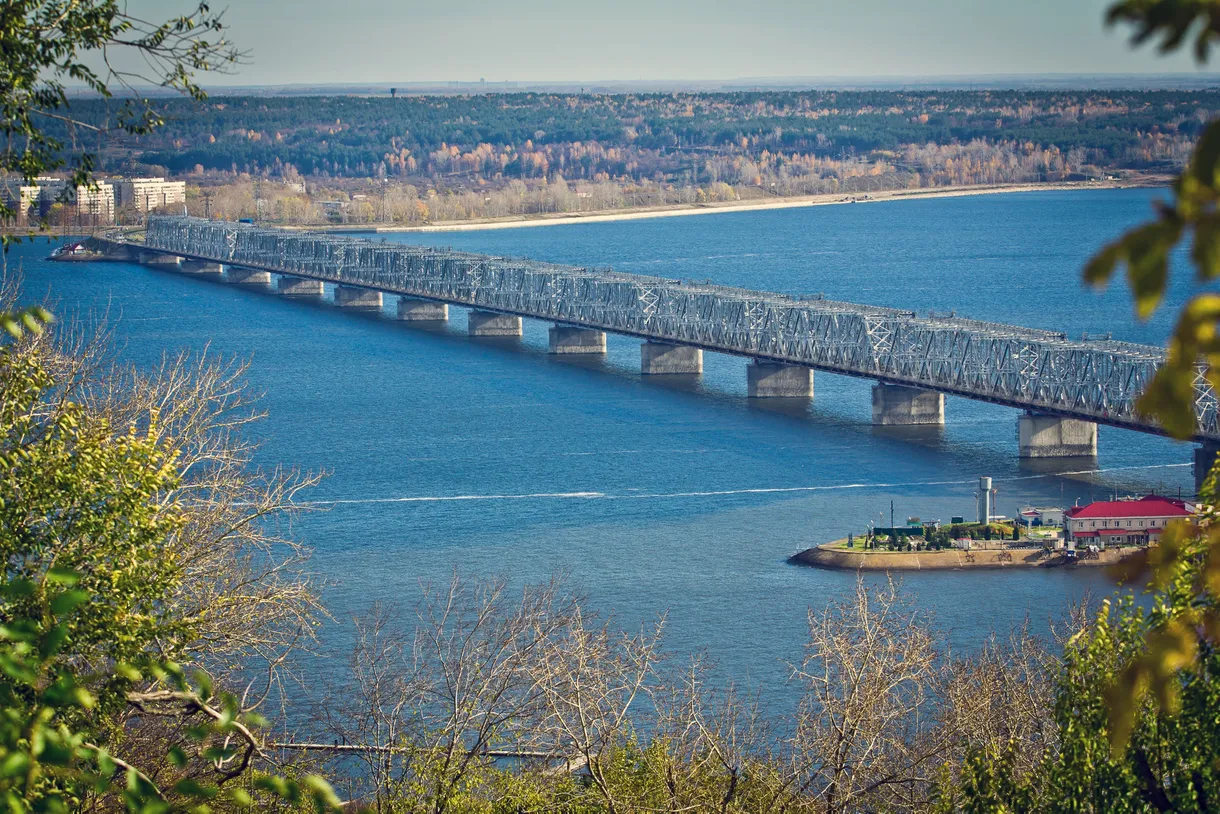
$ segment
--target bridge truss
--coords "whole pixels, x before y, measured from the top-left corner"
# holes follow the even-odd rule
[[[1070,340],[1066,334],[946,316],[920,316],[911,311],[771,293],[533,261],[333,235],[282,230],[177,216],[149,218],[145,246],[183,256],[640,337],[947,393],[1034,411],[1160,434],[1160,427],[1135,413],[1135,402],[1165,357],[1164,349],[1104,339]],[[1195,384],[1198,440],[1220,440],[1216,397],[1200,373]]]

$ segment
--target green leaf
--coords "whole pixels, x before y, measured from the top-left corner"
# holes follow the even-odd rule
[[[1112,276],[1119,262],[1127,257],[1123,241],[1119,240],[1106,246],[1089,260],[1084,271],[1084,278],[1087,283],[1096,287],[1103,287]]]
[[[197,686],[197,693],[205,702],[211,698],[214,690],[214,686],[211,678],[205,671],[199,670],[193,674],[193,678]]]
[[[50,658],[58,653],[64,641],[67,639],[69,632],[66,626],[62,625],[57,625],[48,632],[40,645],[39,650],[41,657],[45,660]]]
[[[76,584],[82,578],[81,574],[69,568],[56,567],[50,569],[47,573],[47,581],[56,584],[70,587]]]
[[[18,578],[10,581],[3,586],[3,591],[6,596],[13,599],[26,598],[34,595],[37,588],[36,584],[30,580],[22,578]]]
[[[1135,298],[1137,314],[1141,320],[1148,318],[1159,305],[1164,295],[1168,278],[1169,254],[1181,234],[1181,223],[1163,220],[1149,224],[1132,231],[1123,239],[1127,252],[1128,280]]]
[[[340,809],[342,804],[329,783],[319,775],[306,775],[302,784],[309,790],[319,811],[334,810]]]
[[[202,800],[212,799],[217,796],[219,791],[216,787],[202,784],[195,780],[190,778],[186,778],[176,783],[174,787],[175,791],[180,794]]]
[[[1194,387],[1194,368],[1183,369],[1166,365],[1159,369],[1151,382],[1137,401],[1136,408],[1140,415],[1155,419],[1168,434],[1180,440],[1187,440],[1193,437],[1195,430],[1195,416],[1193,407]]]
[[[52,613],[57,616],[62,616],[70,612],[91,598],[88,592],[80,590],[68,590],[61,593],[52,599],[50,603],[50,608]]]
[[[1197,278],[1202,282],[1220,277],[1220,214],[1211,213],[1200,218],[1195,223],[1192,256],[1197,268]]]
[[[143,674],[132,665],[124,663],[117,663],[114,668],[116,675],[131,682],[136,682],[143,679]]]
[[[238,787],[230,787],[227,792],[227,796],[232,803],[242,808],[249,808],[254,805],[254,801],[248,792]]]
[[[1190,165],[1189,173],[1200,183],[1213,190],[1217,189],[1217,173],[1220,168],[1220,127],[1213,121],[1205,130],[1196,147]]]

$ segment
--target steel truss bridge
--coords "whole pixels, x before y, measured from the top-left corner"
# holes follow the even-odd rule
[[[630,336],[945,393],[1060,417],[1073,418],[1163,435],[1158,425],[1136,414],[1135,402],[1167,355],[1162,348],[1105,339],[1070,340],[1066,334],[946,316],[920,316],[911,311],[621,273],[607,268],[587,268],[317,233],[300,232],[179,216],[149,218],[144,247],[186,258],[233,265]],[[1194,387],[1198,442],[1220,441],[1217,400],[1199,370]]]

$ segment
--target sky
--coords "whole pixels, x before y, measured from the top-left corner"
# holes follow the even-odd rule
[[[233,42],[251,53],[248,64],[207,84],[290,84],[464,81],[571,82],[662,80],[711,80],[772,77],[902,77],[1061,73],[1079,74],[1191,72],[1196,68],[1187,56],[1159,57],[1151,47],[1132,50],[1123,29],[1106,29],[1102,21],[1110,0],[596,0],[234,0],[225,13]],[[127,0],[130,11],[149,18],[189,10],[189,0]]]

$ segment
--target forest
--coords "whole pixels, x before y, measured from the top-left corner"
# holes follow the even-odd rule
[[[1181,169],[1206,122],[1220,109],[1220,91],[848,91],[552,95],[536,93],[401,97],[213,97],[203,104],[173,99],[157,103],[164,126],[111,141],[98,152],[98,168],[105,173],[171,175],[188,180],[188,207],[192,214],[303,225],[325,223],[407,224],[724,202],[787,196],[844,195],[953,186],[1162,179]],[[82,121],[103,127],[120,113],[100,100],[78,99],[72,108]],[[122,222],[138,222],[135,212],[119,214]],[[61,130],[63,144],[77,143]]]
[[[310,177],[435,179],[543,179],[560,172],[566,179],[751,183],[765,173],[818,174],[836,162],[885,160],[909,172],[949,171],[945,179],[926,178],[926,185],[958,182],[943,162],[928,162],[922,152],[930,146],[979,145],[1021,157],[1038,156],[1031,172],[1070,174],[1086,167],[1148,169],[1178,165],[1207,120],[1220,108],[1220,91],[1172,92],[831,91],[594,95],[493,94],[445,97],[212,97],[204,106],[172,99],[159,107],[166,124],[148,135],[130,138],[107,150],[108,170],[129,160],[164,167],[178,176],[214,172],[271,177],[294,172]],[[103,101],[76,100],[72,108],[82,120],[101,123],[114,114]]]

